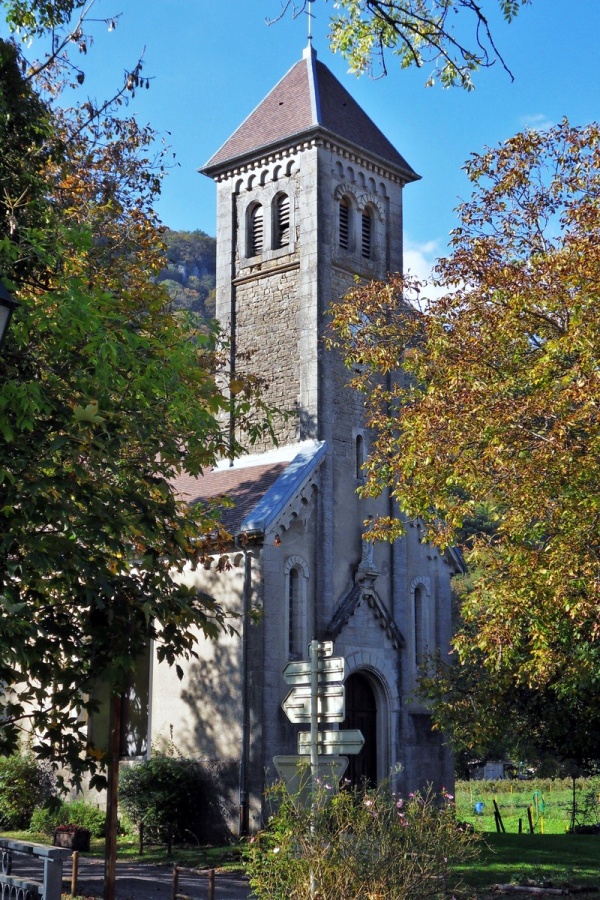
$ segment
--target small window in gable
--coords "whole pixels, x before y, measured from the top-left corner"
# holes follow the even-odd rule
[[[280,194],[276,199],[275,203],[274,242],[274,249],[279,249],[290,245],[290,200],[288,194]]]
[[[251,209],[248,223],[249,227],[248,234],[248,257],[256,256],[262,253],[263,249],[264,222],[263,219],[263,208],[261,204],[256,204]]]
[[[344,250],[350,250],[350,204],[346,197],[342,197],[339,203],[339,247]]]
[[[372,239],[373,223],[372,214],[369,209],[365,209],[362,214],[361,225],[361,249],[362,257],[370,260],[372,252]]]

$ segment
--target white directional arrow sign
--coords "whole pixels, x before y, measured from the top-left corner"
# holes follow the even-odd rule
[[[320,657],[331,657],[333,654],[333,641],[324,641],[320,642],[316,642],[316,648],[317,652]],[[309,644],[308,653],[310,658],[310,646]]]
[[[318,687],[317,700],[317,713],[319,721],[328,722],[343,722],[345,718],[345,690],[343,684],[325,684]],[[282,703],[282,707],[289,719],[293,723],[311,723],[311,689],[309,685],[298,685],[292,688]]]
[[[346,676],[345,659],[342,657],[330,657],[328,658],[319,658],[317,667],[318,679],[319,683],[343,682]],[[287,683],[291,685],[310,685],[311,665],[310,660],[290,661],[285,667],[282,674]]]
[[[359,729],[335,731],[318,731],[318,754],[331,756],[341,754],[350,755],[359,753],[364,744],[364,737]],[[310,731],[298,732],[298,755],[309,755],[311,751],[311,736]]]

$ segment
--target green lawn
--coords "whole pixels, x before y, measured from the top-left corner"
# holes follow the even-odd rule
[[[539,883],[551,881],[557,885],[600,885],[600,835],[568,835],[504,834],[490,833],[482,836],[482,850],[480,859],[461,869],[461,874],[465,883],[480,891],[486,889],[495,884],[522,883],[527,880]]]
[[[540,885],[551,881],[557,885],[600,885],[600,835],[569,834],[573,803],[573,786],[570,780],[546,780],[534,781],[481,781],[457,782],[455,789],[457,816],[460,820],[470,822],[482,839],[481,858],[461,871],[465,882],[480,892],[494,884],[523,883],[528,881]],[[578,779],[575,786],[576,824],[596,824],[600,818],[600,779]],[[494,812],[494,800],[499,809],[505,833],[498,833]],[[477,814],[474,807],[479,803],[483,803],[483,814]],[[530,833],[528,807],[530,811],[535,833]]]
[[[528,806],[531,810],[535,833],[564,834],[571,824],[573,798],[572,783],[566,779],[536,781],[481,781],[457,782],[455,790],[458,819],[472,823],[476,831],[489,832],[496,831],[494,812],[494,799],[497,803],[506,832],[518,833],[520,819],[523,832],[529,832]],[[580,824],[594,824],[600,819],[600,807],[598,800],[600,789],[600,779],[579,779],[576,783],[576,822]],[[477,815],[474,808],[477,803],[483,803],[483,815]]]

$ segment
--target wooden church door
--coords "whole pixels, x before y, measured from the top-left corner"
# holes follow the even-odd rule
[[[346,729],[360,729],[365,739],[363,747],[359,754],[349,756],[349,765],[344,777],[348,779],[352,785],[360,786],[365,783],[374,788],[377,784],[377,710],[374,692],[368,680],[362,675],[358,673],[353,673],[345,680],[345,688],[346,718],[341,728]]]

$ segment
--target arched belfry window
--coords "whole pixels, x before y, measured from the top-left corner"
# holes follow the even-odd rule
[[[342,197],[339,202],[339,220],[338,224],[339,230],[339,235],[338,242],[341,249],[346,250],[350,250],[350,230],[351,208],[349,201],[346,197]]]
[[[274,221],[274,249],[279,249],[289,246],[290,242],[290,197],[286,194],[280,194],[275,198]]]
[[[264,223],[263,208],[261,204],[256,204],[250,209],[248,224],[248,256],[256,256],[262,253],[263,249],[264,227]]]
[[[373,218],[371,209],[367,208],[362,212],[361,223],[361,253],[363,258],[370,259],[372,254]]]
[[[308,638],[307,607],[307,592],[308,570],[303,560],[299,557],[292,557],[287,560],[285,568],[286,594],[286,621],[285,634],[287,655],[291,658],[301,658],[305,655]]]

